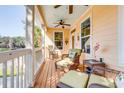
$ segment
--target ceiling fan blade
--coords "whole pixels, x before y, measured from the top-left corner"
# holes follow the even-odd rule
[[[73,12],[73,5],[69,5],[69,14],[72,14]]]
[[[87,6],[89,5],[85,5],[83,6]]]
[[[62,5],[55,5],[54,8],[57,8],[61,6]]]
[[[70,24],[69,24],[64,24],[62,25],[71,26]]]
[[[59,24],[55,26],[55,28],[61,25]]]
[[[58,23],[52,23],[55,24],[60,24]]]

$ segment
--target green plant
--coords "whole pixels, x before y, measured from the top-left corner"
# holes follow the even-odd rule
[[[7,69],[7,76],[8,78],[11,74],[10,69]],[[2,70],[1,68],[0,71],[0,77],[3,77]],[[14,76],[16,76],[17,72],[14,68]]]
[[[36,26],[35,25],[34,32],[34,47],[37,48],[41,46],[41,41],[40,43],[41,39],[41,31],[40,27]]]

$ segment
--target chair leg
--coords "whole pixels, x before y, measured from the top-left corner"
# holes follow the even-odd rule
[[[55,67],[57,70],[57,64],[55,62]]]

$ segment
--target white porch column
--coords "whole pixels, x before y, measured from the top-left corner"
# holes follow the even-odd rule
[[[28,65],[27,63],[25,67],[29,68],[28,69],[28,71],[27,69],[25,73],[26,73],[25,79],[26,78],[27,82],[28,81],[29,84],[29,82],[32,83],[34,75],[34,67],[35,57],[34,53],[35,55],[34,50],[34,6],[32,5],[27,5],[26,8],[26,48],[30,48],[32,50],[31,54],[32,52],[31,56],[26,56],[29,58],[26,58],[26,62],[28,62]],[[30,81],[28,80],[27,81],[27,78],[28,79],[28,77],[30,77]]]
[[[26,8],[26,48],[27,48],[33,49],[34,47],[33,42],[33,38],[34,24],[34,6],[30,5],[27,5]]]

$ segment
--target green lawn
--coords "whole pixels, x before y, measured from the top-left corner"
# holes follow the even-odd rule
[[[11,76],[10,69],[7,69],[7,75],[9,78],[10,74]],[[0,68],[0,77],[3,77],[2,70]],[[14,75],[15,77],[17,73],[15,69],[14,71]]]
[[[10,50],[9,48],[0,48],[0,52],[2,52]]]

